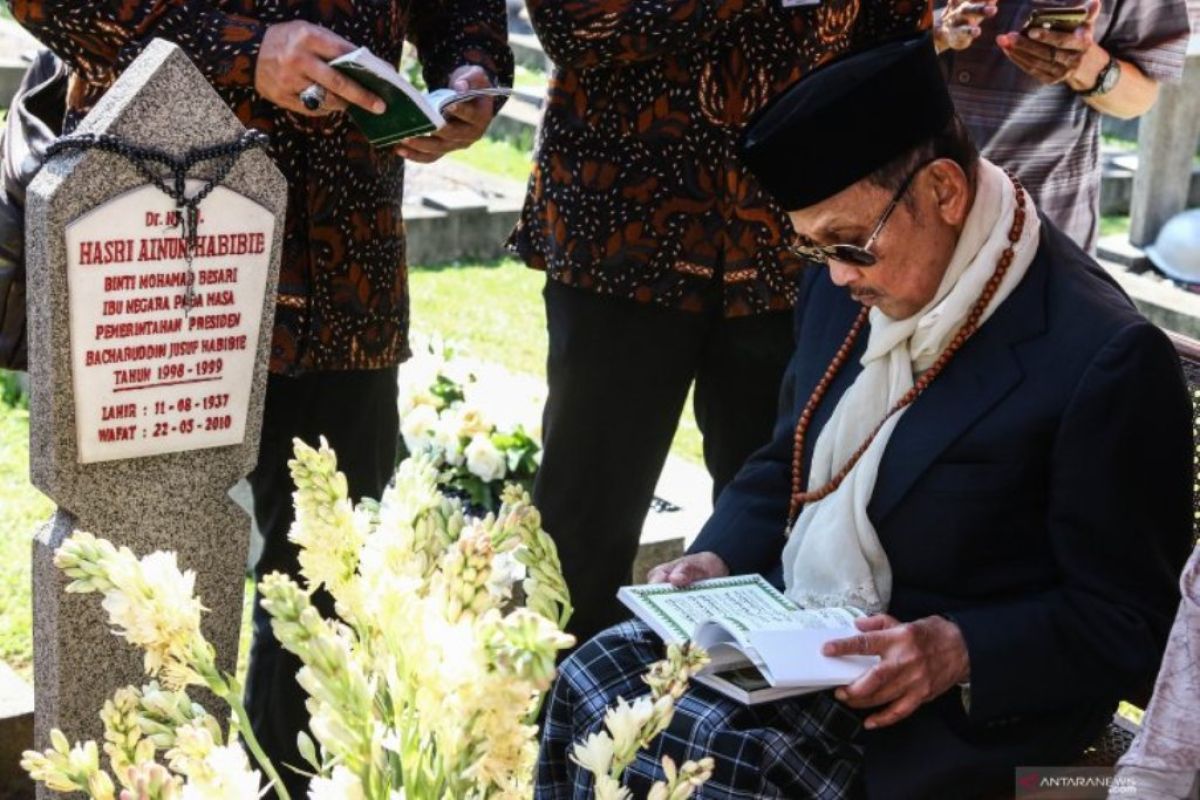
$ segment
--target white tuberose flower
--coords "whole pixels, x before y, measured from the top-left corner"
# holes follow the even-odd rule
[[[617,780],[608,775],[601,774],[596,776],[594,787],[594,795],[597,800],[630,800],[631,794],[629,790],[619,784]]]
[[[584,741],[575,743],[572,750],[571,758],[575,763],[597,776],[610,774],[614,752],[614,740],[605,732],[596,732],[588,735]]]
[[[506,473],[506,463],[504,457],[487,436],[477,435],[472,438],[465,451],[468,471],[487,482],[503,479]]]
[[[527,570],[512,551],[497,553],[492,559],[491,570],[487,583],[488,592],[495,598],[506,600],[512,596],[512,586],[518,581],[525,580]]]
[[[643,695],[630,703],[619,697],[616,704],[608,709],[605,716],[605,726],[611,735],[614,743],[614,749],[619,760],[623,762],[627,761],[638,748],[644,727],[648,724],[655,710],[655,700],[649,695]]]
[[[179,570],[174,552],[154,552],[135,562],[132,555],[121,555],[125,562],[121,584],[105,594],[102,606],[109,616],[109,621],[125,639],[145,650],[144,660],[146,671],[155,676],[166,667],[164,679],[175,686],[200,681],[190,667],[189,659],[195,645],[201,639],[200,630],[201,605],[194,595],[195,572]]]
[[[363,788],[359,777],[343,766],[338,764],[334,769],[330,777],[316,777],[310,782],[308,800],[363,800],[364,796]]]
[[[250,768],[245,752],[239,743],[213,748],[205,757],[202,766],[193,768],[181,795],[181,800],[245,800],[258,797],[261,792],[261,778],[258,772]]]

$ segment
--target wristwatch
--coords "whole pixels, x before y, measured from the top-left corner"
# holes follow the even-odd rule
[[[1085,98],[1101,96],[1112,91],[1120,80],[1121,65],[1118,59],[1109,54],[1109,59],[1105,66],[1098,73],[1095,85],[1090,89],[1078,92],[1080,96]]]

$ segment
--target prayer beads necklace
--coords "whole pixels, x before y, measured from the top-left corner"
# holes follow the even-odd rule
[[[236,139],[206,147],[192,149],[178,158],[162,149],[134,144],[112,134],[83,133],[60,137],[46,148],[45,161],[67,151],[101,150],[122,157],[136,168],[147,181],[173,200],[180,211],[179,221],[186,244],[184,257],[188,272],[188,281],[184,297],[184,314],[189,315],[194,305],[194,290],[193,257],[198,243],[199,205],[229,174],[243,153],[255,148],[267,148],[270,140],[265,133],[248,129]],[[202,180],[199,190],[190,198],[186,194],[188,175],[194,167],[209,161],[217,161],[211,177]],[[171,175],[165,176],[152,165],[164,166]]]
[[[1008,235],[1009,244],[999,258],[994,271],[968,315],[967,319],[946,348],[929,368],[918,377],[913,386],[891,407],[862,444],[854,452],[843,467],[825,484],[811,491],[803,491],[805,480],[803,466],[805,440],[812,418],[828,389],[846,362],[869,316],[869,308],[865,307],[858,314],[845,338],[803,408],[795,430],[791,468],[792,478],[790,501],[785,536],[789,535],[801,507],[807,503],[821,500],[838,489],[843,481],[869,447],[887,420],[913,402],[938,376],[952,357],[978,328],[980,319],[998,289],[1012,262],[1015,244],[1020,238],[1024,228],[1026,209],[1025,193],[1019,181],[1013,174],[1006,171],[1016,193],[1017,205]]]

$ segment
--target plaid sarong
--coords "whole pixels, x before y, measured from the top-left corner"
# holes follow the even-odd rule
[[[744,706],[695,682],[678,702],[669,728],[640,753],[622,777],[636,798],[645,796],[653,781],[662,779],[661,758],[668,754],[677,765],[707,756],[715,758],[715,773],[694,797],[712,800],[719,798],[817,798],[831,800],[858,796],[862,748],[856,741],[861,725],[859,716],[825,692],[754,706]],[[601,729],[606,709],[620,697],[631,700],[650,691],[642,678],[650,664],[664,657],[665,648],[660,638],[642,623],[634,621],[615,626],[588,641],[563,664],[547,706],[538,765],[535,797],[541,800],[591,797],[592,775],[569,760],[574,743]]]

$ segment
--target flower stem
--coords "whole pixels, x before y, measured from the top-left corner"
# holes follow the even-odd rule
[[[222,697],[230,707],[235,716],[239,734],[256,761],[271,781],[275,792],[279,800],[291,800],[290,796],[275,768],[263,750],[253,731],[245,708],[241,700],[241,694],[240,687],[236,680],[231,680],[228,693]]]

